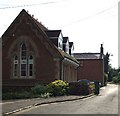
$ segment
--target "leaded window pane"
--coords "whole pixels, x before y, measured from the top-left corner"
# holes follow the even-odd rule
[[[18,57],[17,56],[18,55],[14,56],[13,67],[13,75],[14,77],[18,76]]]
[[[22,60],[27,58],[27,49],[25,44],[22,44],[21,49],[21,58]]]
[[[21,76],[26,76],[26,64],[21,64]]]
[[[29,56],[29,76],[33,76],[33,56],[31,56],[33,55]]]

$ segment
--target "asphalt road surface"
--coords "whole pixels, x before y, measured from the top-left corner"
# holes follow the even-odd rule
[[[118,114],[118,86],[116,85],[110,84],[109,83],[107,87],[102,87],[98,96],[93,96],[89,98],[87,98],[80,100],[71,101],[55,103],[47,104],[36,106],[26,110],[19,112],[15,113],[18,114]]]

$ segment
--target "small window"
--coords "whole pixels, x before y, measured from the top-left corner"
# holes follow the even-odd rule
[[[14,62],[13,66],[14,64],[13,68],[14,66],[13,71],[14,77],[17,77],[18,75],[18,57],[16,56],[14,56]]]
[[[22,60],[27,58],[27,51],[26,46],[27,45],[23,44],[21,46],[21,58]]]
[[[29,76],[33,76],[33,64],[29,64]]]
[[[29,57],[29,68],[28,66],[29,71],[29,75],[30,77],[33,76],[33,56],[31,54]]]
[[[22,45],[21,43],[20,56],[21,54],[20,65],[20,76],[23,77],[27,76],[27,49],[25,43],[23,43]]]
[[[26,76],[26,64],[21,64],[21,76]]]

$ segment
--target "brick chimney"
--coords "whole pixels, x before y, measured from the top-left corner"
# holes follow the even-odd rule
[[[105,53],[104,52],[103,44],[101,44],[100,51],[101,54]]]
[[[104,51],[103,44],[101,44],[100,49],[100,59],[104,58],[103,57]]]

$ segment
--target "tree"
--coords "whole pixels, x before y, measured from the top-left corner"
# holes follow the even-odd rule
[[[120,68],[118,68],[117,70],[116,68],[114,75],[112,79],[113,83],[120,83]]]
[[[109,63],[110,61],[110,57],[109,59],[110,55],[107,51],[106,55],[104,55],[104,71],[107,75],[108,74],[109,70],[111,67]]]
[[[109,71],[108,76],[108,81],[112,81],[112,78],[116,76],[118,73],[116,69],[115,68],[111,68]]]

